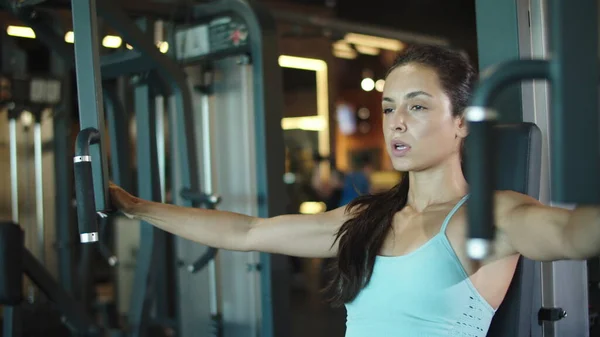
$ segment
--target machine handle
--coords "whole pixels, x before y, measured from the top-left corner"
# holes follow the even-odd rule
[[[493,212],[493,198],[495,171],[494,128],[498,116],[494,110],[488,108],[470,107],[464,112],[469,123],[469,134],[470,140],[465,144],[468,152],[467,170],[469,174],[470,196],[467,212],[469,222],[467,246],[468,257],[477,260],[485,259],[490,254],[495,231]]]
[[[187,270],[192,274],[196,273],[204,268],[210,261],[214,259],[218,251],[217,249],[212,247],[208,247],[207,251],[201,256],[193,263],[187,266]]]
[[[75,189],[76,194],[78,223],[81,243],[93,243],[98,241],[98,224],[96,216],[96,205],[94,193],[93,179],[92,160],[90,153],[90,146],[99,141],[100,133],[95,128],[88,128],[81,131],[78,135],[76,141],[76,152],[74,158],[74,167]]]
[[[528,79],[546,79],[550,77],[550,63],[545,60],[514,60],[494,66],[485,71],[474,93],[471,105],[465,112],[465,117],[469,124],[469,138],[466,143],[467,167],[467,178],[470,188],[470,198],[467,213],[468,218],[467,255],[474,260],[483,260],[490,256],[492,250],[495,230],[494,213],[495,166],[494,127],[499,116],[491,107],[494,99],[503,89],[516,82]]]
[[[209,209],[215,209],[222,200],[221,196],[213,194],[207,194],[203,192],[194,191],[188,188],[184,188],[181,192],[181,197],[194,203],[198,203],[203,205]]]

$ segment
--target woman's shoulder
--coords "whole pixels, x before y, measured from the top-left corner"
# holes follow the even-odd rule
[[[538,200],[526,194],[520,193],[516,191],[508,190],[500,190],[495,192],[495,197],[494,199],[496,212],[499,213],[507,212],[521,206],[530,205],[541,204]]]

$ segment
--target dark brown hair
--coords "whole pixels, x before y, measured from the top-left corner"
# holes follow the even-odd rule
[[[391,228],[394,215],[406,206],[409,188],[408,174],[404,174],[400,183],[386,192],[375,194],[359,196],[347,205],[346,212],[352,216],[341,227],[336,236],[336,242],[339,242],[338,254],[332,266],[332,279],[324,291],[331,296],[330,301],[336,307],[352,301],[365,286],[369,283],[376,258],[387,235]],[[437,73],[442,87],[451,100],[453,115],[457,116],[461,115],[469,102],[472,89],[476,76],[476,72],[466,57],[456,51],[434,46],[411,45],[396,60],[388,73],[400,66],[415,63],[433,68]]]

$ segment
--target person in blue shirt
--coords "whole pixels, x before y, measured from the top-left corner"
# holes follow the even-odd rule
[[[410,45],[400,54],[386,76],[382,99],[382,130],[386,149],[395,170],[404,173],[400,182],[389,190],[360,195],[346,205],[333,210],[316,214],[295,214],[261,217],[224,211],[175,206],[139,199],[111,183],[110,194],[112,203],[127,216],[145,221],[173,234],[216,248],[239,251],[254,251],[311,258],[335,258],[331,282],[327,288],[332,304],[347,307],[346,337],[426,336],[431,337],[461,336],[485,337],[497,308],[503,301],[512,279],[520,256],[539,261],[586,260],[600,255],[600,207],[583,205],[570,209],[548,206],[529,196],[513,191],[496,191],[493,202],[496,230],[492,257],[474,264],[466,252],[467,213],[469,188],[462,169],[462,148],[470,129],[465,114],[476,79],[476,71],[467,58],[458,51],[434,46]]]
[[[363,195],[369,194],[371,191],[370,175],[373,171],[373,166],[371,160],[368,156],[364,155],[358,159],[357,168],[352,172],[345,175],[340,203],[339,207],[346,205],[356,198]]]

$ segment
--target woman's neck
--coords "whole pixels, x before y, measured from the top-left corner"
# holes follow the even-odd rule
[[[468,185],[463,174],[459,158],[453,158],[439,165],[423,171],[415,172],[409,172],[410,185],[408,195],[407,205],[419,212],[424,210],[431,205],[448,203],[462,197],[468,193]]]

